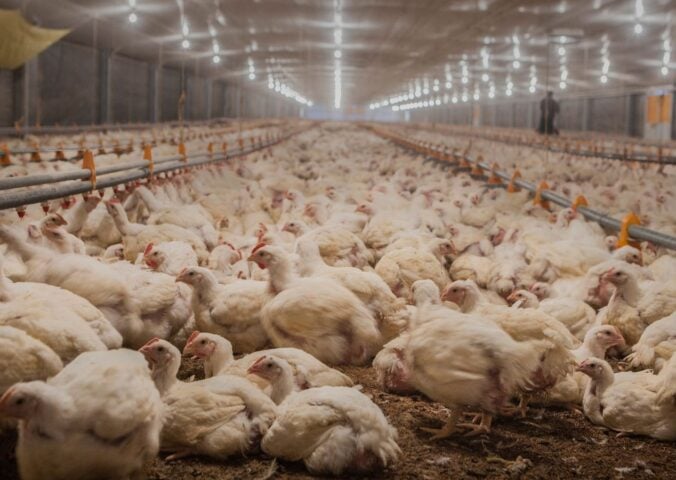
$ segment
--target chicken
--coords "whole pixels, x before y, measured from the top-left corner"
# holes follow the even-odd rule
[[[199,265],[196,253],[189,244],[177,241],[171,242],[164,242],[157,245],[150,243],[145,247],[143,254],[143,262],[150,268],[158,272],[164,273],[172,276],[176,276],[185,268]]]
[[[0,257],[0,299],[4,302],[15,301],[20,303],[24,300],[29,303],[36,302],[51,312],[51,314],[63,321],[73,317],[78,317],[74,322],[82,328],[80,320],[84,320],[108,349],[119,348],[122,344],[122,337],[101,311],[85,299],[65,289],[42,283],[22,282],[11,283],[2,273],[2,261]]]
[[[184,241],[191,245],[197,256],[200,263],[205,263],[208,258],[208,252],[202,239],[189,230],[169,223],[154,225],[146,225],[135,223],[130,223],[124,210],[118,202],[108,201],[105,205],[109,214],[113,219],[122,236],[122,242],[124,246],[125,257],[129,262],[134,262],[139,254],[142,254],[148,243],[158,244],[163,242]]]
[[[269,268],[270,278],[268,290],[276,296],[265,304],[262,313],[262,321],[263,327],[274,345],[278,347],[294,347],[302,349],[329,365],[344,364],[365,364],[379,349],[383,343],[374,318],[368,310],[354,294],[336,282],[326,278],[297,278],[292,271],[290,261],[286,253],[279,247],[260,245],[256,247],[249,258],[263,268]]]
[[[58,480],[142,477],[144,469],[157,454],[164,410],[159,394],[152,381],[146,361],[140,353],[127,350],[83,353],[47,382],[37,381],[16,384],[0,398],[0,415],[19,419],[19,436],[16,453],[21,478],[25,480]]]
[[[652,323],[646,327],[638,341],[632,348],[632,352],[627,358],[632,368],[652,368],[656,373],[660,371],[669,360],[676,352],[676,311],[670,315]]]
[[[593,327],[587,331],[582,345],[571,351],[576,361],[581,362],[591,357],[604,359],[607,350],[613,347],[623,347],[625,343],[624,339],[616,328],[610,325],[602,325]],[[548,404],[581,405],[585,389],[589,378],[578,371],[569,373],[566,377],[559,380],[553,387],[549,389],[540,397],[536,399],[538,402]]]
[[[363,268],[373,263],[373,257],[362,240],[356,235],[347,229],[337,225],[327,225],[310,230],[306,223],[299,221],[290,221],[283,226],[282,231],[290,232],[299,237],[297,241],[308,240],[318,245],[321,256],[325,263],[331,266]]]
[[[22,330],[8,326],[0,326],[0,396],[14,384],[20,382],[28,382],[34,380],[44,380],[58,373],[63,367],[63,363],[57,354],[44,343],[30,336]]]
[[[130,289],[135,293],[134,298],[137,306],[141,321],[121,328],[126,344],[132,347],[139,347],[152,338],[157,337],[168,339],[177,344],[183,345],[187,336],[193,329],[192,309],[191,304],[192,298],[190,290],[187,286],[176,283],[174,278],[166,274],[150,271],[124,261],[112,263],[111,268],[123,275]]]
[[[607,306],[598,312],[597,322],[600,323],[613,325],[619,329],[626,341],[628,346],[632,346],[638,342],[647,325],[640,317],[637,307],[640,291],[635,278],[627,269],[620,265],[615,265],[600,276],[600,285],[610,284],[615,288]]]
[[[540,365],[540,356],[547,345],[542,341],[517,342],[495,324],[477,317],[452,313],[439,316],[412,331],[404,350],[405,367],[411,383],[415,388],[451,410],[451,417],[442,429],[424,429],[435,434],[434,438],[444,438],[454,434],[461,427],[467,427],[477,432],[489,432],[492,416],[500,411],[518,390],[527,388]],[[464,408],[480,408],[484,414],[480,426],[459,424]]]
[[[596,321],[596,312],[587,304],[573,298],[562,298],[546,299],[540,302],[535,294],[529,291],[523,290],[517,290],[509,296],[507,300],[520,308],[533,308],[543,312],[551,316],[564,324],[573,335],[580,340],[584,339],[586,333]]]
[[[195,356],[204,362],[205,378],[222,374],[244,375],[251,365],[266,355],[273,355],[284,360],[290,364],[299,382],[299,388],[307,388],[323,386],[352,386],[353,382],[347,375],[329,367],[304,351],[294,348],[277,348],[258,351],[244,356],[235,361],[232,354],[232,346],[228,340],[215,334],[194,331],[184,349],[184,354],[189,354]],[[267,386],[264,382],[263,387]]]
[[[186,383],[178,381],[176,377],[181,364],[181,355],[178,349],[165,340],[153,339],[139,349],[151,366],[152,376],[166,406],[166,416],[161,435],[161,449],[176,452],[168,458],[173,459],[193,454],[223,459],[236,454],[245,454],[257,447],[259,438],[267,431],[275,416],[275,405],[270,399],[251,383],[240,377],[222,375],[203,380]]]
[[[389,423],[379,408],[362,393],[352,388],[327,386],[300,391],[289,396],[279,405],[277,417],[261,442],[261,449],[269,455],[288,461],[303,461],[309,472],[316,475],[345,475],[351,473],[363,475],[390,465],[395,462],[401,451],[396,442],[397,432]],[[265,364],[261,362],[258,366],[262,369]]]
[[[388,286],[375,272],[365,272],[353,267],[336,267],[328,266],[321,257],[318,246],[311,239],[301,238],[297,240],[296,249],[299,256],[300,271],[303,276],[312,277],[325,277],[333,279],[352,292],[367,306],[378,322],[378,327],[385,341],[397,336],[408,325],[408,313],[403,299],[397,299]]]
[[[676,357],[672,357],[659,375],[654,375],[652,381],[632,381],[641,374],[634,373],[633,377],[620,382],[615,382],[615,375],[607,362],[597,358],[591,358],[584,361],[578,366],[578,370],[590,377],[584,396],[583,404],[585,415],[594,423],[617,431],[648,436],[662,440],[676,440]]]
[[[262,348],[268,344],[269,340],[262,322],[262,311],[265,305],[272,297],[265,282],[246,280],[239,281],[226,285],[219,284],[213,272],[205,268],[199,267],[191,267],[184,270],[176,277],[176,281],[183,282],[193,287],[192,307],[195,317],[195,323],[199,330],[220,335],[227,338],[232,342],[234,350],[239,353],[248,353]]]
[[[194,204],[188,205],[164,205],[146,188],[142,186],[136,189],[134,194],[140,196],[151,213],[147,221],[147,225],[154,225],[171,224],[189,230],[201,238],[207,248],[212,249],[217,245],[218,239],[218,234],[213,225],[213,220],[208,212],[199,205]]]
[[[19,253],[26,264],[27,269],[26,282],[45,283],[63,288],[86,299],[103,312],[116,329],[120,331],[138,321],[138,307],[126,282],[125,278],[108,265],[84,255],[69,254],[55,255],[50,251],[40,247],[27,244],[12,230],[6,227],[0,227],[0,238],[6,241],[10,247]]]
[[[481,315],[485,318],[491,320],[517,341],[521,342],[529,340],[543,340],[548,347],[542,350],[541,365],[532,379],[531,391],[538,391],[545,390],[553,385],[571,371],[574,365],[574,359],[570,351],[577,347],[579,342],[567,329],[561,322],[543,312],[533,309],[515,309],[490,304],[480,297],[478,288],[472,281],[456,281],[451,284],[442,295],[442,299],[448,299],[459,304],[462,311]],[[528,399],[526,394],[522,399],[520,406],[521,413],[524,414]]]
[[[395,295],[406,298],[410,295],[410,287],[416,280],[425,279],[430,279],[442,290],[450,280],[442,264],[432,251],[420,250],[408,247],[400,250],[392,251],[384,255],[376,265],[375,271],[387,284]],[[440,241],[438,246],[445,245],[444,249],[448,248],[450,254],[451,244],[447,241]]]

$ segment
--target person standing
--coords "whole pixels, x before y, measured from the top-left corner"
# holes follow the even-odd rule
[[[556,115],[559,113],[559,104],[553,97],[553,91],[548,91],[546,97],[541,100],[540,105],[541,116],[538,130],[540,134],[544,134],[548,135],[553,134],[559,134],[558,129],[555,128],[554,123]]]

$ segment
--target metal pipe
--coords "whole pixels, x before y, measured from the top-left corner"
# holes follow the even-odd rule
[[[84,174],[84,180],[79,182],[72,181],[61,185],[42,188],[26,189],[5,193],[0,197],[0,210],[35,204],[68,196],[90,192],[94,189],[88,178],[90,174],[86,169],[75,173]],[[208,153],[191,156],[186,163],[181,156],[166,157],[155,162],[154,174],[216,162],[240,156],[275,145],[300,132],[293,132],[269,143],[264,143],[257,147],[239,148],[228,151],[227,154],[219,153],[210,154]],[[147,162],[132,162],[137,167],[127,169],[123,175],[110,176],[109,174],[119,171],[119,166],[105,167],[114,170],[106,172],[105,178],[97,178],[96,186],[97,190],[111,187],[148,177],[150,173]]]
[[[676,251],[676,237],[639,226],[633,225],[628,227],[629,237],[642,241],[647,241]],[[596,222],[605,228],[618,232],[622,226],[622,222],[601,212],[580,205],[577,209],[585,218]],[[572,207],[572,202],[566,198],[550,190],[542,190],[541,194],[542,198],[553,202],[565,208]],[[420,153],[414,143],[403,139],[399,139],[390,134],[385,135],[375,129],[375,133],[392,141],[402,148]],[[473,162],[470,157],[465,156],[464,158],[485,170],[494,172],[497,176],[504,180],[511,181],[511,176],[505,172],[494,170],[486,162]],[[537,192],[537,187],[529,182],[516,178],[513,183],[518,187],[533,192]],[[449,168],[453,165],[436,157],[432,157],[444,168]],[[441,151],[433,151],[433,155],[439,155]]]

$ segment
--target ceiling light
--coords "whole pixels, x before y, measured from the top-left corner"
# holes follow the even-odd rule
[[[434,84],[432,89],[433,89],[434,92],[438,92],[439,90],[439,86],[438,84]]]
[[[445,88],[447,89],[451,89],[452,87],[452,82],[448,81],[445,84]]]
[[[518,60],[514,60],[512,65],[513,65],[514,70],[515,69],[519,69],[520,67],[520,62]]]
[[[463,102],[467,102],[468,100],[468,95],[465,93],[463,93],[461,98]]]
[[[489,77],[487,73],[483,73],[481,78],[483,82],[487,82],[489,79]]]
[[[558,55],[560,56],[564,56],[566,54],[566,50],[565,47],[561,46],[558,49]]]
[[[424,95],[428,95],[429,93],[429,89],[430,88],[427,87],[423,88],[423,93]]]
[[[216,42],[214,42],[212,47],[213,51],[214,54],[218,54],[220,51],[220,47],[218,43]]]
[[[334,53],[334,57],[338,59],[342,58],[342,52],[339,50],[335,50]]]
[[[467,84],[468,82],[468,77],[464,76],[462,78],[462,82],[463,84]]]
[[[661,69],[661,74],[664,76],[668,75],[669,70],[667,66],[662,66]]]
[[[609,78],[605,75],[602,75],[600,78],[601,83],[607,83],[608,79]]]
[[[212,58],[213,63],[216,64],[220,63],[221,58],[217,55],[214,55]]]
[[[637,36],[638,35],[642,34],[643,30],[643,26],[639,23],[636,23],[634,26],[634,32]]]
[[[256,77],[254,73],[249,73],[248,77],[250,80],[254,80]]]
[[[454,95],[451,100],[454,104],[458,102],[457,96]]]
[[[535,93],[536,89],[534,85],[530,85],[529,90],[530,93]]]
[[[561,81],[559,85],[560,89],[562,90],[566,89],[566,82],[562,81]]]
[[[495,97],[495,92],[491,90],[490,92],[489,90],[488,97],[492,99],[493,98]]]
[[[136,13],[135,12],[131,12],[129,15],[128,20],[132,24],[137,22],[138,18]]]
[[[181,43],[182,48],[185,49],[189,49],[190,47],[190,41],[187,39],[183,39]]]
[[[508,89],[505,93],[508,97],[512,95],[512,91]]]
[[[480,99],[480,94],[479,92],[475,92],[473,96],[473,99],[477,101]]]
[[[441,99],[439,98],[438,97],[435,101],[435,105],[437,106],[441,105]]]

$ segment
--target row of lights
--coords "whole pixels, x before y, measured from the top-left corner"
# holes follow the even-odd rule
[[[273,74],[268,74],[268,88],[289,98],[291,98],[301,104],[311,107],[313,104],[313,102],[303,96],[293,89],[277,79],[277,80],[271,75]]]
[[[334,0],[334,21],[336,26],[334,32],[334,42],[335,46],[334,53],[334,109],[341,109],[342,97],[342,53],[341,49],[342,41],[342,0]]]

